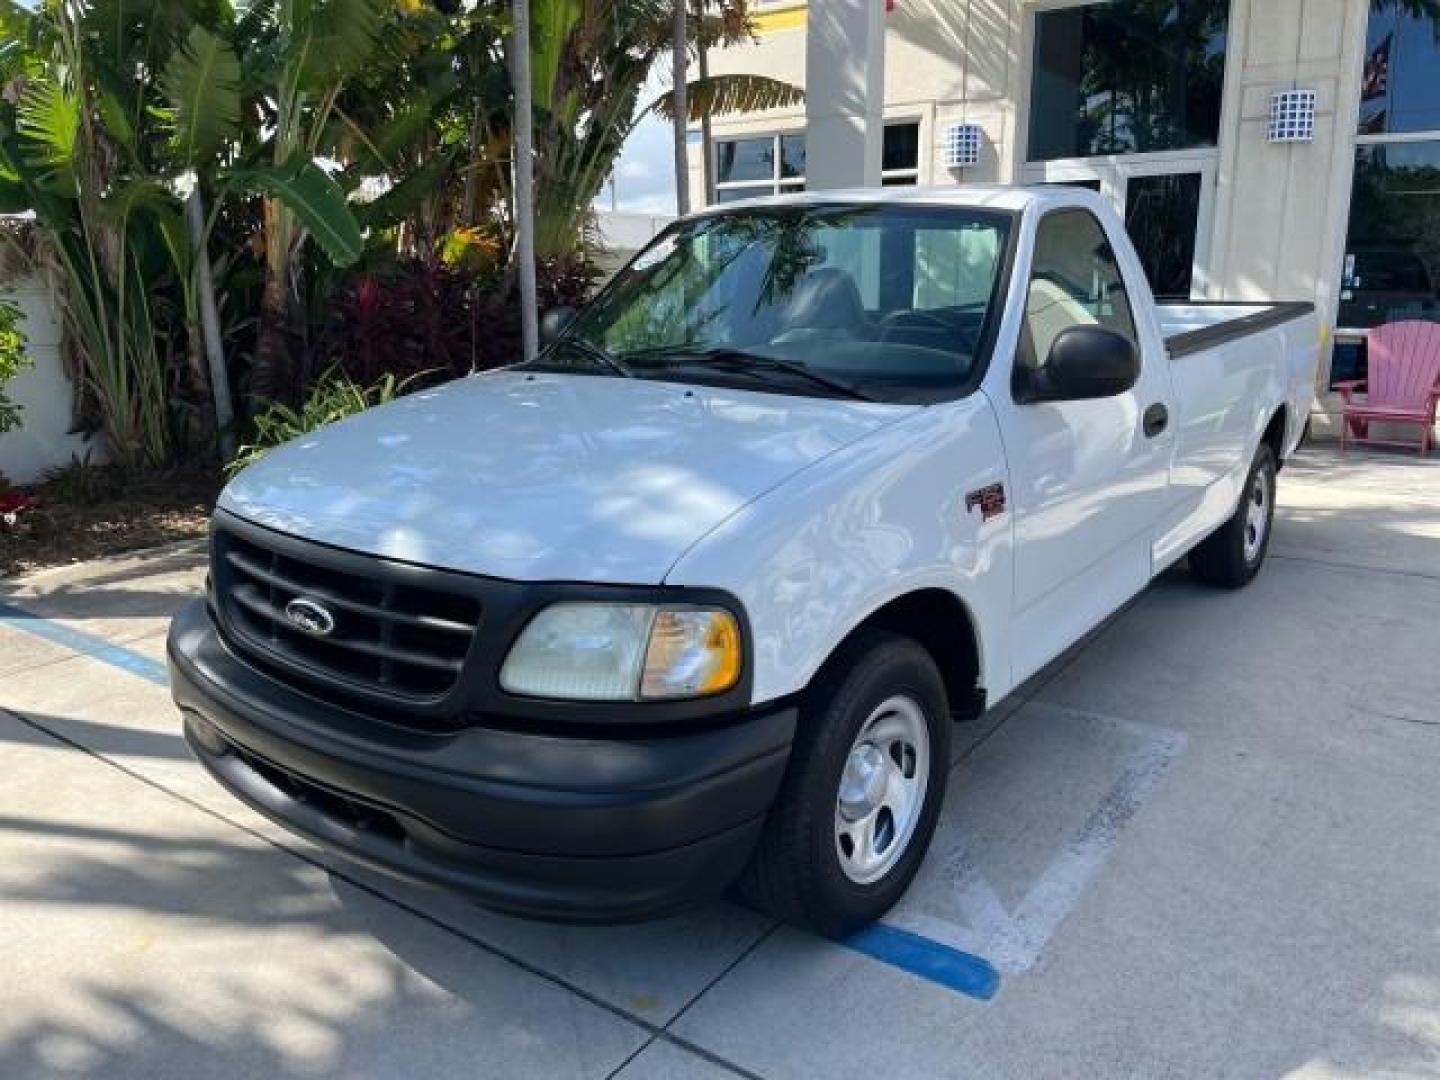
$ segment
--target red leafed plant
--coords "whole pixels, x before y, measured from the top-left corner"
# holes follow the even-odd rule
[[[313,378],[334,367],[360,385],[370,385],[387,374],[403,379],[424,375],[413,387],[513,363],[521,358],[519,307],[514,289],[495,274],[477,274],[462,261],[450,266],[441,261],[407,260],[356,274],[336,292],[324,330]],[[597,271],[581,259],[551,260],[537,267],[539,307],[543,310],[557,306],[581,306],[593,285]]]
[[[39,504],[39,499],[35,496],[16,491],[5,493],[0,493],[0,515],[10,515],[35,509]]]

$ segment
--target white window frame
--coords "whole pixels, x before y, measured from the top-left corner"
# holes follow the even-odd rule
[[[803,128],[785,130],[750,132],[739,134],[726,133],[724,137],[714,139],[711,148],[713,173],[717,178],[715,183],[716,203],[720,202],[720,191],[742,191],[758,196],[771,195],[804,190],[807,176],[791,177],[782,177],[781,140],[786,137],[805,136],[807,131]],[[772,144],[772,174],[770,179],[729,181],[718,181],[721,143],[770,139]]]
[[[924,145],[924,125],[921,117],[899,116],[884,119],[884,129],[912,126],[916,129],[916,153],[914,166],[904,168],[882,169],[882,183],[891,180],[905,180],[911,185],[919,185],[921,173],[921,161]]]
[[[1041,183],[1089,180],[1099,181],[1101,193],[1125,222],[1129,182],[1132,178],[1201,173],[1201,192],[1196,225],[1195,254],[1192,275],[1192,296],[1198,299],[1211,295],[1211,261],[1220,146],[1187,149],[1081,157],[1036,161],[1029,160],[1029,118],[1035,79],[1035,46],[1039,16],[1043,13],[1097,6],[1106,0],[1032,0],[1027,4],[1022,47],[1025,59],[1017,103],[1017,144],[1021,158],[1018,174],[1024,183]],[[1229,87],[1232,74],[1227,67],[1225,84]]]
[[[1209,294],[1212,240],[1220,153],[1217,147],[1195,150],[1077,158],[1028,163],[1022,167],[1022,176],[1026,183],[1049,183],[1083,181],[1099,181],[1101,195],[1113,206],[1123,223],[1126,218],[1130,179],[1171,175],[1201,174],[1201,187],[1196,226],[1195,251],[1192,275],[1192,297],[1203,298]]]

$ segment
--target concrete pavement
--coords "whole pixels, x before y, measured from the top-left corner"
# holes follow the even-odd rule
[[[921,877],[888,924],[993,964],[999,992],[982,1001],[856,950],[816,940],[723,902],[661,923],[619,928],[567,928],[508,919],[344,865],[258,818],[217,788],[188,757],[164,686],[154,678],[167,616],[204,578],[200,553],[183,548],[36,575],[0,594],[0,725],[0,934],[8,977],[0,981],[0,1076],[206,1076],[785,1077],[1288,1076],[1318,1078],[1440,1076],[1440,524],[1440,461],[1307,452],[1285,472],[1272,561],[1252,588],[1232,595],[1203,589],[1178,570],[1014,699],[962,730],[943,825]]]

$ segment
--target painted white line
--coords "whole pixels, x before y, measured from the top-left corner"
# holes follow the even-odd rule
[[[930,872],[944,881],[944,888],[929,888],[913,902],[908,896],[883,922],[983,958],[1004,974],[1028,971],[1102,869],[1120,841],[1123,830],[1161,786],[1186,746],[1186,736],[1169,730],[1047,706],[1040,707],[1056,722],[1082,722],[1139,744],[1122,762],[1118,776],[1101,799],[1062,841],[1057,852],[1012,910],[1005,905],[1000,892],[982,872],[962,836],[952,836],[933,853],[945,862]],[[964,820],[941,827],[964,830]]]

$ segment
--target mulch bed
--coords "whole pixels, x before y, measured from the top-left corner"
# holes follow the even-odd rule
[[[18,493],[35,497],[34,507],[0,514],[0,578],[46,567],[62,565],[188,539],[203,538],[207,532],[210,513],[223,481],[217,473],[189,470],[130,479],[107,467],[87,467],[80,478],[71,469],[70,476],[20,489]]]

